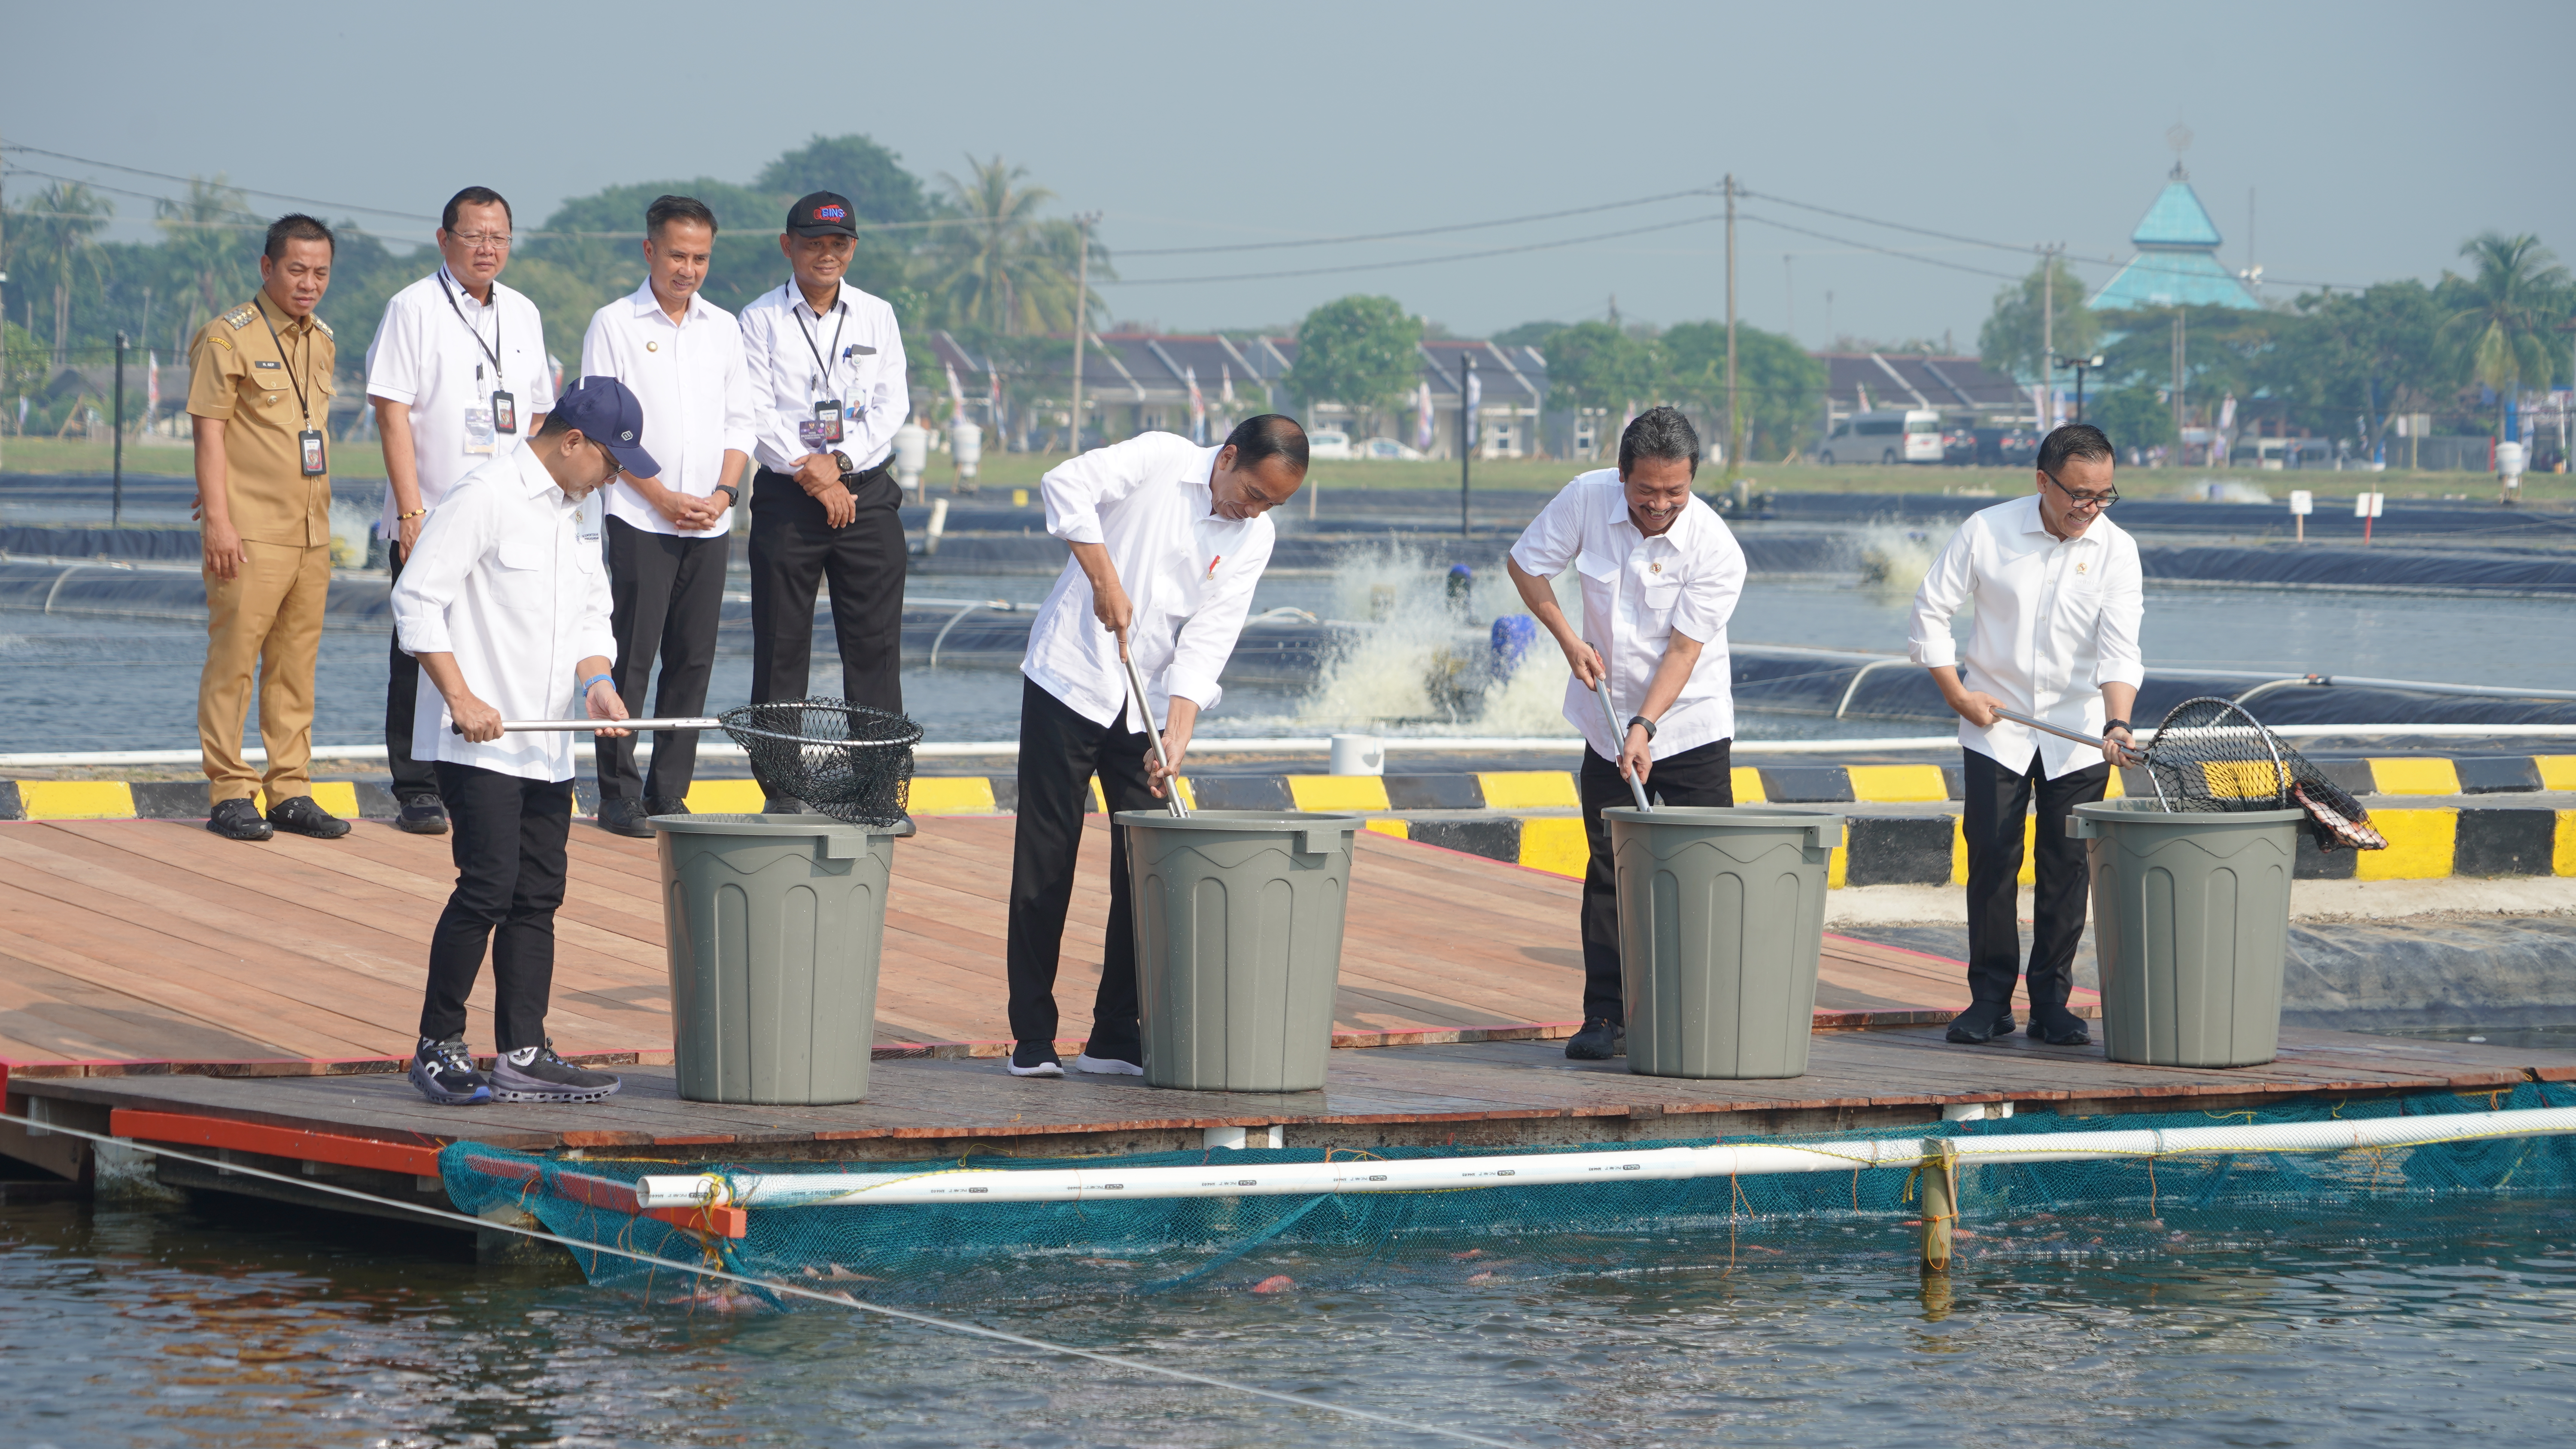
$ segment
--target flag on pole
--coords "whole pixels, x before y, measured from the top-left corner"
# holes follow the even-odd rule
[[[1434,406],[1432,394],[1427,378],[1418,382],[1415,404],[1417,415],[1416,449],[1427,453],[1433,448],[1435,439]]]
[[[1231,380],[1230,365],[1221,363],[1221,388],[1220,401],[1222,410],[1230,416],[1237,410],[1238,405]]]
[[[943,366],[952,404],[952,417],[962,417],[964,409],[962,391],[953,362],[944,362]]]
[[[1481,374],[1471,368],[1468,372],[1464,399],[1465,439],[1470,450],[1478,449],[1481,441],[1480,409],[1481,405]]]
[[[158,413],[160,404],[160,391],[157,358],[157,352],[147,350],[147,409],[145,421],[147,428]]]
[[[1206,444],[1207,422],[1207,409],[1205,400],[1197,380],[1194,367],[1185,367],[1185,379],[1188,390],[1191,421],[1191,435],[1194,442],[1202,446]]]
[[[1003,416],[1003,405],[1002,390],[998,369],[988,365],[988,390],[987,394],[988,424],[997,428],[1001,427]]]
[[[2236,400],[2230,392],[2224,396],[2216,426],[2212,436],[2210,462],[2212,466],[2226,466],[2231,450],[2231,441],[2236,411]]]

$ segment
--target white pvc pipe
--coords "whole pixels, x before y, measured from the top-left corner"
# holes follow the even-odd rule
[[[1030,1170],[937,1168],[911,1172],[646,1176],[637,1182],[638,1207],[736,1206],[749,1208],[950,1203],[1063,1202],[1448,1190],[1818,1172],[1919,1165],[1934,1139],[1893,1138],[1384,1161],[1347,1159],[1321,1163],[1034,1169]],[[2342,1121],[2055,1133],[1949,1139],[1963,1165],[2251,1152],[2325,1152],[2412,1147],[2481,1139],[2576,1134],[2576,1107]]]

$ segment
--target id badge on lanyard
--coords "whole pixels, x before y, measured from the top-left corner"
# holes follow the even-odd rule
[[[308,427],[298,434],[302,476],[309,478],[323,476],[327,471],[327,457],[324,436],[319,430]]]
[[[495,452],[497,432],[515,432],[514,416],[509,424],[497,424],[496,410],[511,408],[512,400],[508,392],[496,391],[492,396],[490,405],[468,404],[463,411],[464,421],[464,451],[469,454],[489,455]],[[483,366],[476,364],[476,386],[479,393],[485,375]]]

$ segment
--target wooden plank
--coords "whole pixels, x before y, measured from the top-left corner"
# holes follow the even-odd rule
[[[118,1108],[111,1113],[109,1134],[136,1140],[244,1151],[267,1155],[430,1177],[439,1175],[439,1149],[436,1145],[409,1144],[336,1133],[275,1127],[231,1120],[223,1117]]]

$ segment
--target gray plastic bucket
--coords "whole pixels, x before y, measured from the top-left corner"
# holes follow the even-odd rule
[[[1147,810],[1114,815],[1126,829],[1135,918],[1144,1079],[1152,1087],[1279,1093],[1318,1090],[1325,1082],[1354,837],[1364,822],[1359,816],[1305,812],[1199,811],[1185,818]]]
[[[686,1101],[812,1105],[857,1102],[868,1089],[886,898],[893,856],[892,836],[821,815],[691,814],[653,817],[664,894],[677,1087]]]
[[[1610,808],[1602,811],[1611,831],[1618,901],[1628,1064],[1632,1073],[1696,1079],[1764,1079],[1802,1076],[1807,1064],[1832,848],[1843,839],[1843,817],[1820,813],[1716,807]]]
[[[2087,841],[2105,1046],[2111,1061],[2181,1067],[2228,1067],[2270,1063],[2276,1055],[2296,840],[2306,814],[2298,809],[2229,813],[2167,813],[2151,798],[2078,805],[2066,825],[2070,836]]]

